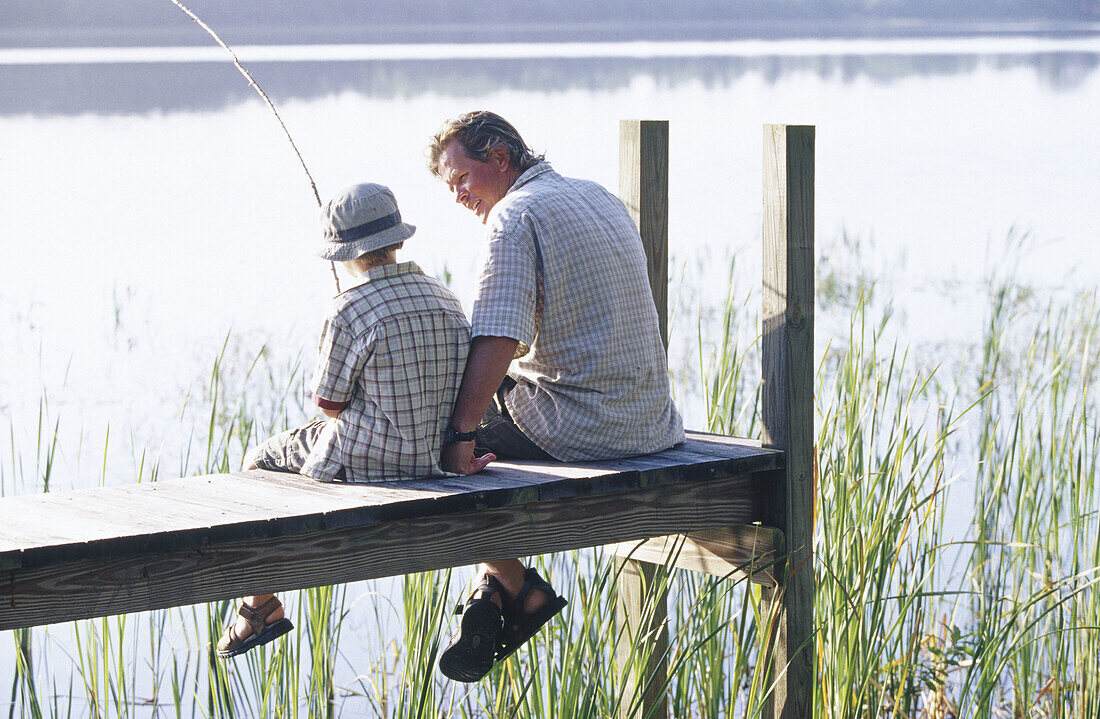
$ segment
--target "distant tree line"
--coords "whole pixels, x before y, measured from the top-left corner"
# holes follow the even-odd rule
[[[532,39],[574,39],[578,30],[607,35],[666,36],[693,27],[716,27],[728,34],[737,34],[737,29],[767,26],[781,31],[785,23],[802,30],[816,22],[847,23],[905,21],[971,22],[994,21],[1094,22],[1100,20],[1100,0],[482,0],[472,3],[449,0],[192,0],[184,3],[221,32],[253,43],[269,36],[280,43],[298,39],[316,42],[329,35],[337,42],[359,37],[366,41],[430,41],[435,37],[451,42],[464,40],[491,41],[505,28],[509,36],[496,38],[515,42],[531,32]],[[0,0],[0,27],[5,44],[17,43],[22,33],[42,39],[55,35],[107,33],[121,38],[154,32],[187,39],[188,21],[169,0]]]

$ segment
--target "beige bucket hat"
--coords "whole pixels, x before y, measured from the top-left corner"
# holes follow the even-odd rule
[[[415,226],[403,222],[392,191],[386,186],[373,183],[364,183],[348,187],[328,201],[323,207],[320,219],[324,243],[317,254],[323,259],[335,261],[349,261],[371,251],[404,241],[414,234]]]

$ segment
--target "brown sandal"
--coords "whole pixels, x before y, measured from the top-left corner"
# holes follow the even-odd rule
[[[270,642],[287,633],[293,629],[293,624],[285,617],[266,625],[266,618],[282,605],[276,597],[273,597],[259,607],[251,608],[241,602],[237,613],[246,620],[253,633],[244,639],[237,636],[232,621],[225,629],[217,644],[216,655],[220,658],[230,658],[248,651],[253,648]]]

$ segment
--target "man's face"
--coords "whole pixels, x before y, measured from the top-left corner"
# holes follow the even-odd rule
[[[488,160],[484,162],[473,159],[466,152],[460,142],[452,141],[444,149],[440,156],[439,165],[442,178],[454,195],[457,202],[473,212],[485,223],[490,211],[504,196],[515,181],[517,174],[511,169],[507,152],[498,147],[490,151]]]

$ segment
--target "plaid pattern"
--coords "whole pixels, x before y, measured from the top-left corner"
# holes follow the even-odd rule
[[[330,482],[343,465],[348,481],[361,482],[444,474],[438,463],[442,435],[448,423],[463,374],[469,343],[469,327],[457,298],[441,282],[424,274],[414,262],[379,266],[368,271],[364,282],[338,295],[321,335],[318,364],[311,385],[315,403],[322,407],[343,408],[338,418],[327,423],[302,469],[302,474]]]
[[[508,374],[518,382],[505,401],[516,425],[541,448],[561,461],[614,458],[659,451],[685,440],[682,421],[671,399],[666,354],[660,336],[642,245],[636,228],[621,201],[596,183],[561,177],[545,161],[526,171],[488,216],[489,238],[471,322],[473,336],[499,336],[517,339],[521,344]]]

